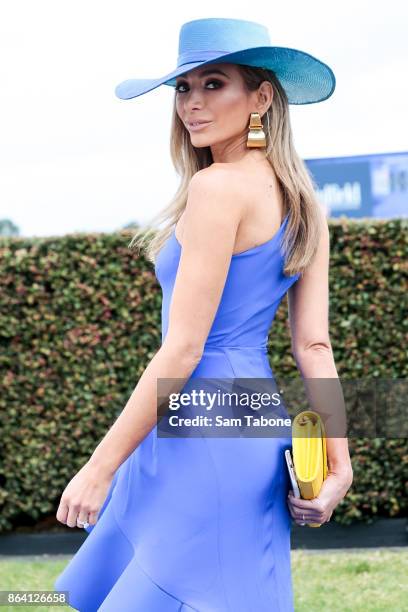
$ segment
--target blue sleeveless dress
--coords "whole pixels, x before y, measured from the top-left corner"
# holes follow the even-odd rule
[[[89,535],[54,583],[54,589],[69,591],[69,603],[75,609],[85,612],[100,610],[106,612],[294,612],[290,554],[291,516],[286,502],[290,484],[283,451],[291,446],[290,432],[283,437],[158,437],[156,425],[117,470],[96,524],[85,529]],[[278,231],[265,243],[232,256],[223,294],[200,361],[189,378],[274,378],[267,356],[268,333],[281,300],[301,274],[284,277],[281,239],[288,219],[287,214]],[[155,272],[162,289],[162,341],[167,333],[170,302],[182,247],[173,232],[156,257]]]

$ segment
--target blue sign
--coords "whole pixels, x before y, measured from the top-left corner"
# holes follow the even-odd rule
[[[319,201],[323,204],[327,212],[327,216],[334,217],[344,216],[357,218],[362,217],[389,218],[408,216],[408,152],[314,159],[304,160],[307,167],[316,185],[316,190]]]

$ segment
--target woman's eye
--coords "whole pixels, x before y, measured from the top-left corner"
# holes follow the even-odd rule
[[[220,86],[222,85],[220,81],[216,80],[211,80],[207,82],[206,85],[207,86],[212,83],[214,83],[217,85],[216,89]],[[182,91],[178,88],[182,87],[186,87],[186,84],[184,83],[180,83],[175,88],[178,93],[184,93],[184,91]]]
[[[222,85],[220,81],[216,80],[212,80],[208,82],[207,85],[211,83],[215,83],[217,86],[217,88]]]

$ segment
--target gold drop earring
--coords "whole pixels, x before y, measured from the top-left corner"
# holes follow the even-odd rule
[[[247,141],[247,147],[266,147],[266,138],[262,123],[261,118],[258,112],[252,112],[250,115],[249,131]]]

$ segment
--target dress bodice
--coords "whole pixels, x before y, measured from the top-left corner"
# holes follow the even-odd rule
[[[286,215],[279,229],[270,240],[242,252],[232,255],[229,269],[220,302],[204,348],[221,346],[232,347],[256,347],[266,349],[269,331],[280,302],[290,287],[298,280],[300,273],[288,277],[283,274],[284,255],[281,242],[289,215]],[[162,342],[167,334],[170,305],[182,247],[173,232],[158,254],[155,265],[155,273],[162,289]]]

